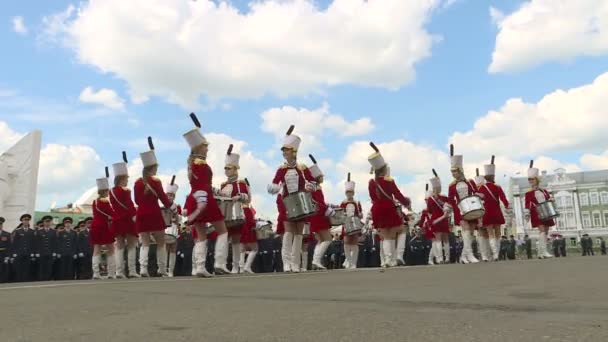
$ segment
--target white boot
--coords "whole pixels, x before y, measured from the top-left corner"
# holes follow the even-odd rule
[[[349,269],[351,264],[351,249],[352,251],[351,245],[345,244],[344,245],[344,250],[345,260],[342,265],[344,269]]]
[[[172,252],[170,253],[169,254],[168,275],[170,277],[174,277],[174,272],[176,260],[176,253]]]
[[[246,273],[250,274],[254,274],[254,273],[251,268],[256,257],[258,251],[256,249],[249,252],[246,258],[246,260],[245,264],[243,268],[243,272]]]
[[[384,240],[381,240],[380,243],[380,252],[379,250],[380,260],[381,262],[380,267],[385,267],[387,263],[386,260],[384,249]]]
[[[490,250],[492,259],[494,261],[498,261],[499,250],[498,249],[498,243],[497,239],[493,238],[490,238],[489,241]]]
[[[405,266],[404,256],[406,244],[406,234],[403,232],[398,234],[397,238],[396,255],[395,254],[397,265],[401,266]]]
[[[191,256],[192,262],[192,267],[191,274],[192,276],[196,276],[197,274],[197,269],[196,267],[198,258],[196,253],[197,247],[196,247],[198,242],[196,241],[195,240],[195,245],[193,246],[192,257]],[[206,242],[205,243],[206,245]]]
[[[480,236],[480,237],[478,240],[478,245],[482,261],[486,262],[489,261],[487,254],[488,254],[486,243],[486,239]]]
[[[483,238],[484,245],[485,243],[486,257],[487,261],[489,261],[493,260],[493,255],[490,244],[490,238],[485,238],[484,240]]]
[[[95,280],[101,279],[100,272],[100,268],[101,256],[99,255],[93,255],[92,258],[92,268],[93,274],[92,278]]]
[[[124,249],[116,249],[114,254],[116,269],[116,278],[118,279],[122,279],[126,277],[125,275],[124,264]]]
[[[382,251],[384,255],[384,262],[382,266],[383,267],[393,267],[393,257],[394,259],[393,251],[396,249],[395,240],[389,240],[385,239],[383,240],[382,241]]]
[[[142,245],[140,249],[139,264],[140,262],[140,273],[139,273],[141,277],[149,277],[148,266],[148,260],[149,246],[144,246]]]
[[[195,262],[193,265],[193,271],[194,275],[198,277],[202,277],[206,278],[213,277],[213,275],[207,271],[206,267],[207,245],[207,241],[197,241],[194,246],[193,255]]]
[[[351,247],[351,257],[350,259],[351,265],[350,269],[356,269],[357,267],[358,258],[359,254],[359,246],[357,245],[355,245]]]
[[[303,272],[307,272],[308,270],[308,252],[307,250],[303,250],[301,254],[301,266],[300,271]]]
[[[114,255],[110,256],[107,256],[106,260],[107,262],[107,270],[108,274],[107,278],[110,279],[115,279],[116,277],[116,261]]]
[[[246,250],[243,247],[242,249],[242,244],[241,247],[241,252],[239,258],[239,270],[243,271],[245,267],[247,254]]]
[[[472,232],[470,231],[466,230],[464,231],[463,232],[463,240],[464,244],[463,249],[463,255],[468,262],[469,263],[477,263],[480,261],[474,256],[472,248]]]
[[[241,251],[241,244],[239,243],[233,243],[232,246],[232,261],[233,259],[232,265],[232,269],[230,273],[232,274],[236,274],[240,273],[239,265],[240,261]]]
[[[547,251],[547,233],[541,232],[539,238],[539,247],[542,248],[541,251],[540,256],[541,254],[543,258],[553,258],[553,255]]]
[[[440,260],[443,260],[443,263],[448,264],[450,263],[450,245],[449,240],[444,241],[446,242],[442,242],[443,244],[443,254],[440,258]]]
[[[157,245],[156,257],[157,261],[157,273],[162,277],[166,277],[168,276],[167,271],[167,251],[165,245],[161,248]]]
[[[324,241],[322,242],[318,242],[315,247],[313,256],[312,267],[313,270],[326,270],[326,268],[322,263],[322,259],[324,255],[331,243],[331,241]]]
[[[283,234],[281,256],[282,254],[283,268],[284,272],[292,272],[291,265],[291,258],[293,246],[294,233],[290,232],[286,232]]]
[[[434,259],[436,252],[437,246],[437,242],[434,240],[432,240],[431,248],[429,253],[428,260],[428,265],[435,265]]]
[[[292,263],[291,264],[291,268],[292,272],[299,273],[300,271],[300,267],[302,247],[303,235],[295,235],[293,241],[292,251],[291,258]]]
[[[230,274],[230,272],[226,266],[227,262],[228,242],[228,233],[225,233],[218,236],[215,247],[215,262],[214,266],[216,275],[221,275]]]
[[[140,278],[140,276],[137,272],[136,267],[136,259],[137,245],[133,245],[127,249],[127,261],[129,272],[129,278]]]

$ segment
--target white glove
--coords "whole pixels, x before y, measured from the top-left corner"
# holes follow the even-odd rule
[[[38,252],[36,255],[36,258],[40,258],[40,254]]]
[[[177,204],[174,202],[173,202],[170,208],[170,209],[175,215],[177,212]]]
[[[268,184],[267,190],[269,194],[274,195],[278,194],[280,190],[280,186],[277,184],[272,183],[274,184]]]
[[[332,207],[328,207],[325,212],[325,216],[327,217],[331,217],[335,216],[336,212],[335,211]]]
[[[215,196],[219,196],[220,194],[220,189],[219,189],[215,187],[214,188],[213,186],[212,191],[214,195]]]
[[[52,257],[56,257],[56,253],[52,253]]]
[[[57,254],[57,258],[61,258],[62,257],[61,254]]]
[[[84,258],[84,253],[79,253],[79,257],[82,258]]]
[[[12,256],[13,258],[17,258],[17,254],[13,254]]]
[[[73,254],[73,259],[77,259],[78,257],[78,256],[76,253],[74,256]]]
[[[4,263],[7,264],[9,263],[9,257],[5,257],[4,259]]]
[[[317,188],[315,184],[311,182],[306,182],[305,186],[305,190],[309,192],[313,192],[316,191],[316,187]]]

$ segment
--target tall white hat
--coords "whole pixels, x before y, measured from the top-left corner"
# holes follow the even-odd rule
[[[533,159],[532,161],[531,159],[530,164],[528,171],[528,178],[538,178],[540,173],[539,174],[539,169],[533,167],[534,163]]]
[[[140,156],[144,167],[148,167],[150,166],[157,165],[158,163],[154,150],[154,146],[151,137],[148,137],[148,143],[150,150],[146,152],[140,153]]]
[[[495,174],[495,170],[496,170],[494,162],[495,158],[494,154],[491,158],[491,163],[486,165],[484,165],[484,174],[487,176],[494,176]]]
[[[451,164],[451,168],[458,168],[462,170],[463,168],[463,156],[461,155],[454,155],[454,148],[453,144],[450,144],[450,152]]]
[[[434,175],[434,177],[429,180],[431,184],[431,189],[434,190],[440,190],[441,188],[441,181],[434,168],[432,171]]]
[[[299,136],[292,134],[295,127],[294,125],[291,125],[286,134],[283,144],[282,149],[286,148],[287,149],[292,149],[297,152],[299,148],[301,143],[301,139]]]
[[[113,172],[115,177],[120,176],[128,176],[128,161],[127,156],[125,151],[123,151],[122,154],[123,158],[123,162],[121,162],[113,164]]]
[[[372,142],[370,142],[370,146],[374,149],[375,152],[368,157],[368,160],[374,170],[378,170],[382,168],[387,165],[384,159],[376,145]]]
[[[176,183],[175,185],[175,180],[176,176],[174,174],[170,183],[170,184],[167,185],[165,189],[165,192],[168,193],[176,194],[179,188],[179,187]]]
[[[485,184],[485,180],[484,176],[481,176],[477,167],[476,170],[476,178],[475,176],[474,180],[477,186],[481,186]]]
[[[108,190],[110,189],[109,180],[109,171],[108,167],[105,167],[105,178],[100,178],[96,180],[98,191],[104,190]]]
[[[318,177],[323,176],[323,174],[317,163],[316,159],[311,155],[309,155],[310,159],[312,160],[313,164],[309,169],[312,176],[312,177],[316,179]]]
[[[355,191],[355,182],[351,181],[351,175],[352,174],[348,173],[347,180],[345,183],[345,191]]]
[[[187,132],[183,135],[190,148],[192,149],[200,145],[208,145],[208,141],[205,138],[200,131],[201,125],[198,119],[194,113],[191,113],[190,116],[192,120],[196,127]]]
[[[240,166],[239,163],[240,159],[240,155],[235,153],[232,153],[233,148],[233,144],[230,144],[225,158],[225,166],[232,166],[237,168],[237,170]]]

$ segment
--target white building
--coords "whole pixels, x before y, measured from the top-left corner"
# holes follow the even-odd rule
[[[543,171],[542,186],[548,189],[554,196],[557,209],[560,215],[556,220],[556,226],[551,229],[576,242],[584,233],[593,236],[608,236],[608,170],[567,173],[565,169],[557,169],[554,174],[550,175]],[[524,177],[510,178],[509,187],[510,200],[513,206],[515,216],[513,224],[517,235],[521,237],[525,234],[536,236],[538,230],[532,230],[529,221],[524,221],[523,214],[525,193],[529,190],[528,180]]]

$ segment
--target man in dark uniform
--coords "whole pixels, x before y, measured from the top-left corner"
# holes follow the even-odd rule
[[[62,223],[64,229],[58,233],[57,239],[58,241],[58,252],[60,261],[59,265],[59,279],[64,280],[72,280],[75,278],[74,271],[74,264],[76,259],[78,259],[77,241],[78,237],[76,232],[72,228],[72,218],[68,217],[64,218]]]
[[[559,245],[561,257],[566,257],[566,239],[562,236],[560,236],[559,243]]]
[[[464,241],[463,243],[461,232],[459,231],[457,237],[456,235],[455,248],[455,257],[454,262],[458,262],[460,260],[464,246]]]
[[[532,242],[528,235],[526,234],[524,238],[524,243],[527,259],[532,259]]]
[[[25,282],[33,280],[32,276],[32,264],[35,259],[35,231],[30,227],[31,215],[25,214],[20,217],[21,224],[12,232],[12,241],[11,245],[12,253],[16,275],[16,281],[21,282]]]
[[[607,254],[606,243],[603,237],[599,237],[600,243],[600,247],[601,255],[605,255]]]
[[[560,257],[560,243],[558,237],[556,237],[558,236],[554,237],[552,241],[552,245],[553,253],[555,257]]]
[[[513,235],[510,235],[508,247],[508,256],[509,260],[515,260],[516,258],[516,252],[517,244],[515,240]]]
[[[281,251],[282,245],[282,239],[280,235],[276,235],[276,237],[272,239],[273,259],[273,272],[283,272],[283,268]]]
[[[425,259],[426,253],[426,247],[425,249],[426,242],[422,233],[422,229],[417,229],[415,235],[411,238],[409,243],[410,249],[409,251],[411,255],[410,262],[413,266],[426,264],[428,259],[428,255]]]
[[[92,268],[92,246],[90,242],[90,229],[92,218],[86,218],[83,223],[83,225],[78,234],[77,242],[77,246],[79,262],[78,276],[77,279],[91,279],[93,271]]]
[[[506,236],[503,235],[501,238],[500,243],[500,249],[499,256],[499,260],[507,260],[507,256],[509,248],[509,243],[506,237]]]
[[[50,227],[53,218],[50,216],[46,216],[41,219],[44,223],[43,227],[36,232],[35,243],[36,254],[38,261],[38,269],[37,280],[42,281],[50,281],[53,277],[53,264],[57,254],[57,235],[55,230]]]
[[[4,217],[0,217],[0,283],[4,283],[9,281],[10,271],[10,260],[11,238],[11,234],[3,230],[3,226],[5,221]]]

